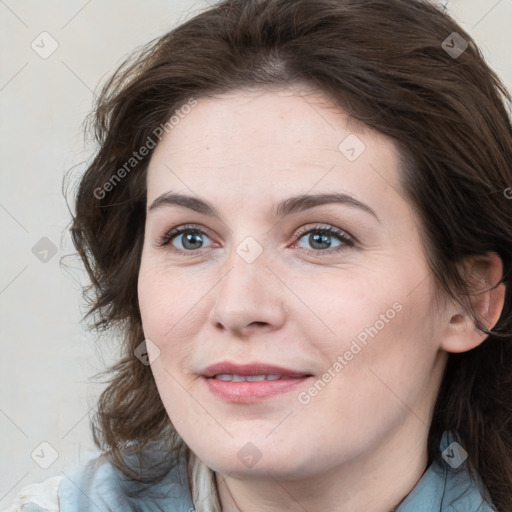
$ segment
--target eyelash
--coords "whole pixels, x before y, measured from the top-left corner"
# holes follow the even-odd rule
[[[346,232],[332,226],[319,225],[311,227],[303,227],[293,236],[299,241],[304,235],[312,233],[325,234],[336,237],[342,244],[333,249],[322,250],[301,248],[307,252],[316,256],[330,255],[344,250],[348,247],[353,247],[356,242],[354,238]],[[157,247],[162,247],[169,246],[174,238],[184,233],[190,232],[208,236],[198,225],[191,225],[180,226],[170,231],[160,238],[157,243]],[[203,250],[203,248],[195,250],[182,250],[173,247],[171,250],[181,256],[189,256]]]

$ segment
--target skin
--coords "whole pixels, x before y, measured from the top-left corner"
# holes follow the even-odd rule
[[[470,350],[486,337],[475,330],[463,309],[437,289],[427,265],[417,218],[399,183],[399,155],[393,140],[357,123],[317,91],[260,89],[198,99],[198,104],[158,143],[148,168],[147,217],[138,291],[145,336],[155,344],[149,347],[155,381],[172,423],[189,447],[215,472],[223,511],[289,511],[389,512],[409,494],[427,468],[427,434],[448,353]],[[251,404],[225,402],[212,394],[199,374],[206,366],[223,360],[244,363],[259,361],[307,371],[320,379],[364,329],[374,325],[395,303],[401,308],[307,404],[297,398],[312,384]],[[327,204],[280,218],[274,215],[275,204],[294,195],[336,191],[348,194],[371,208],[376,215],[347,204]],[[218,209],[219,219],[174,204],[150,209],[156,198],[170,191],[202,198]],[[504,294],[500,288],[474,299],[479,310],[493,326],[501,309]],[[308,230],[320,226],[332,226],[350,234],[358,242],[351,246],[334,236],[327,236],[327,249],[314,243]],[[190,245],[182,233],[161,248],[159,241],[175,226],[198,224],[200,244]],[[357,159],[351,162],[337,147],[351,133],[367,146]],[[495,280],[501,271],[499,257],[480,258],[478,268],[483,281]],[[264,251],[250,264],[237,253],[237,246],[250,235]],[[262,457],[250,468],[236,454],[250,441]]]

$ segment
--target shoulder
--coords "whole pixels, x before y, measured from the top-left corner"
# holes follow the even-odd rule
[[[165,510],[172,510],[178,512],[188,512],[194,509],[190,492],[186,468],[186,460],[181,456],[175,460],[163,477],[152,483],[145,483],[129,480],[118,469],[113,466],[105,455],[101,455],[71,472],[65,472],[60,476],[52,478],[40,484],[32,484],[21,491],[11,507],[3,512],[105,512],[109,511],[124,512],[132,511],[149,512]]]
[[[59,512],[59,506],[58,491],[63,476],[57,476],[48,479],[41,483],[37,483],[28,485],[21,490],[16,498],[10,508],[3,512]]]
[[[434,510],[442,512],[495,512],[489,492],[478,475],[472,476],[468,470],[467,454],[457,442],[450,431],[444,431],[439,448],[439,455],[422,476],[414,488],[396,510],[400,512],[428,512]]]
[[[142,482],[130,480],[111,464],[108,458],[104,455],[92,460],[84,467],[64,477],[59,488],[60,512],[84,512],[113,511],[120,512],[136,510],[142,512],[151,512],[159,510],[172,510],[178,512],[187,512],[193,508],[186,468],[186,461],[182,451],[178,451],[168,465],[167,469],[161,477],[150,482]],[[135,458],[128,463],[135,470],[139,471],[147,477],[157,462],[162,457],[154,456],[147,452],[143,458]]]

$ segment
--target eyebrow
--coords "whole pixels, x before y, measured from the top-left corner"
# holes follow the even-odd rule
[[[320,193],[316,194],[305,194],[291,197],[278,203],[275,210],[276,217],[283,217],[287,215],[304,211],[319,206],[327,204],[340,204],[356,208],[371,215],[380,221],[374,210],[364,203],[348,194],[342,193]],[[167,206],[175,205],[187,208],[205,215],[220,218],[218,211],[209,203],[199,198],[171,192],[167,192],[156,198],[149,207],[148,211],[152,211]]]

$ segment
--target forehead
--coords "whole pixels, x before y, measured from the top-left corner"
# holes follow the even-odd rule
[[[176,122],[164,136],[153,153],[148,171],[148,201],[167,189],[193,192],[198,189],[205,190],[243,193],[246,199],[253,195],[263,198],[270,190],[280,196],[294,191],[302,194],[315,187],[317,193],[334,189],[362,196],[373,191],[399,187],[398,180],[399,155],[392,139],[356,121],[320,93],[304,90],[281,89],[275,90],[235,91],[214,97],[197,98],[197,105],[175,117]]]

